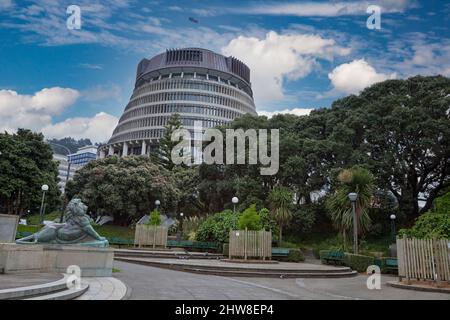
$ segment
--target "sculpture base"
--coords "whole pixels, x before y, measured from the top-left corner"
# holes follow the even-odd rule
[[[108,248],[100,248],[77,246],[72,245],[68,246],[52,244],[53,245],[28,245],[20,244],[0,243],[0,273],[16,273],[39,272],[57,272],[62,273],[67,272],[67,267],[73,265],[79,266],[81,270],[81,276],[90,277],[110,277],[112,274],[114,251]]]

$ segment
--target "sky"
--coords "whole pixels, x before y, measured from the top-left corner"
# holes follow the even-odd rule
[[[207,1],[72,0],[68,1],[44,0],[34,1],[0,0],[0,131],[14,132],[20,127],[42,132],[48,138],[90,138],[94,143],[108,140],[132,93],[137,65],[142,58],[149,58],[170,48],[195,47],[207,48],[227,56],[234,56],[246,63],[251,69],[251,79],[257,113],[269,116],[278,113],[308,114],[312,109],[330,106],[334,100],[352,94],[357,94],[368,85],[388,79],[401,79],[416,75],[450,75],[450,1],[384,0],[362,1]],[[67,12],[69,5],[77,5],[80,9],[81,29],[67,28],[73,25],[72,11]],[[380,28],[368,28],[367,21],[373,26],[373,11],[366,12],[370,5],[376,5],[380,10]]]

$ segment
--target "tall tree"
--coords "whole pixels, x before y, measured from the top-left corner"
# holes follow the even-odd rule
[[[152,154],[152,160],[156,163],[160,165],[169,170],[172,170],[176,165],[172,162],[171,155],[172,149],[180,142],[176,141],[172,141],[172,135],[176,129],[180,129],[182,124],[180,119],[180,115],[177,113],[173,113],[170,117],[166,125],[163,137],[160,139],[158,148],[155,153]]]
[[[348,193],[357,193],[356,208],[356,221],[358,234],[364,234],[369,228],[371,222],[368,213],[368,209],[371,203],[375,188],[373,175],[366,169],[359,167],[352,167],[354,168],[341,170],[338,175],[335,187],[336,191],[328,200],[327,205],[333,221],[336,227],[342,232],[344,240],[350,235],[353,229],[353,216],[351,203],[348,197]]]
[[[41,185],[46,184],[50,187],[46,195],[47,211],[55,209],[58,207],[60,192],[57,185],[58,179],[57,163],[53,161],[52,150],[49,145],[44,142],[44,138],[42,134],[34,133],[29,130],[19,129],[16,134],[0,133],[0,206],[9,214],[23,215],[28,209],[33,213],[39,213],[40,202],[42,196]]]
[[[292,217],[292,213],[291,209],[293,201],[293,195],[291,191],[287,188],[282,186],[276,186],[269,194],[269,198],[268,198],[272,212],[279,225],[279,243],[283,242],[282,241],[282,237],[283,227],[290,221]]]

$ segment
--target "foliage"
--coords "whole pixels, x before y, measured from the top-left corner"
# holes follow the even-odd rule
[[[196,233],[200,225],[206,218],[204,217],[195,216],[191,216],[186,218],[183,220],[183,235],[184,237],[193,238],[188,240],[196,240],[195,237],[196,237]]]
[[[256,209],[256,204],[252,204],[250,207],[245,210],[239,218],[238,223],[238,229],[241,230],[247,229],[250,230],[260,230],[262,229],[261,218],[258,213]]]
[[[367,210],[371,202],[375,187],[373,175],[366,169],[357,166],[350,169],[341,170],[336,180],[336,191],[328,200],[327,205],[330,211],[331,217],[336,227],[342,234],[345,241],[345,237],[352,234],[353,226],[353,218],[351,202],[348,197],[349,193],[353,192],[357,193],[356,208],[356,215],[359,235],[363,234],[368,230],[371,221]]]
[[[58,182],[58,175],[57,164],[53,159],[52,151],[49,145],[44,142],[44,136],[24,129],[18,129],[17,134],[0,133],[0,210],[7,214],[24,215],[29,209],[33,215],[39,213],[42,195],[41,186],[46,183],[50,188],[46,193],[46,212],[50,212],[56,209],[60,205]]]
[[[305,258],[302,251],[298,248],[291,248],[290,247],[289,252],[287,257],[275,257],[274,259],[276,260],[288,262],[300,262],[305,261]]]
[[[57,145],[61,145],[64,146],[70,150],[72,154],[73,153],[77,152],[79,148],[92,145],[92,143],[90,139],[84,139],[76,140],[70,137],[64,137],[66,138],[58,139],[49,139],[48,141],[52,143],[51,146],[55,153],[66,155],[67,155],[67,151],[66,149],[59,146]]]
[[[270,210],[266,208],[262,208],[259,212],[260,220],[262,225],[262,229],[266,230],[267,231],[272,231],[273,234],[276,231],[277,227],[277,223],[272,214],[271,216]]]
[[[200,225],[197,231],[197,240],[202,241],[221,242],[223,243],[228,241],[229,237],[229,232],[231,228],[232,230],[236,220],[239,219],[240,214],[236,212],[236,218],[234,215],[232,210],[225,210],[210,216],[203,221]]]
[[[31,215],[25,216],[27,223],[27,225],[38,225],[40,222],[40,218],[39,214],[34,214],[36,215]],[[51,213],[44,215],[44,220],[51,221],[59,220],[62,212],[56,211],[51,212]]]
[[[173,113],[170,117],[167,123],[164,128],[165,128],[163,137],[159,140],[159,147],[151,156],[153,161],[168,170],[172,170],[175,166],[175,165],[172,161],[171,153],[173,149],[178,143],[177,141],[172,141],[172,135],[174,131],[181,128],[181,122],[179,113]]]
[[[421,215],[416,221],[413,227],[409,229],[402,229],[398,232],[401,237],[421,238],[437,238],[450,239],[450,192],[447,192],[446,194],[436,199],[435,204],[433,209]]]
[[[357,271],[360,272],[366,272],[368,266],[376,264],[375,263],[375,258],[370,256],[352,254],[350,253],[345,253],[344,260],[344,264],[352,269]]]
[[[276,186],[269,194],[269,201],[271,205],[273,215],[277,221],[279,226],[279,241],[282,242],[282,232],[283,226],[289,222],[292,217],[291,207],[293,199],[293,195],[291,191],[287,188],[282,186]]]
[[[159,226],[161,223],[161,216],[159,210],[155,209],[151,211],[149,219],[147,223],[148,225]]]
[[[167,170],[152,163],[148,157],[142,156],[121,157],[113,156],[91,162],[76,172],[73,180],[69,182],[66,189],[69,199],[77,194],[95,215],[113,215],[115,224],[127,225],[136,221],[149,212],[157,199],[161,201],[162,213],[169,214],[174,211],[180,194],[173,177]]]

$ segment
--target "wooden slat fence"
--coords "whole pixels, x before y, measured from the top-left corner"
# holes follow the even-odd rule
[[[136,227],[134,244],[140,247],[143,246],[153,246],[154,249],[156,246],[167,247],[167,242],[168,228],[163,226],[157,226],[141,224],[137,224]]]
[[[263,231],[265,230],[257,231],[249,230],[234,230],[230,231],[229,238],[229,258],[243,258],[247,260],[248,258],[271,259],[272,253],[272,233],[269,231]]]
[[[439,240],[435,239],[417,239],[397,238],[398,276],[399,274],[400,282],[404,277],[408,283],[411,279],[422,280],[430,280],[435,281],[438,285],[443,281],[450,282],[450,241],[443,239]]]

